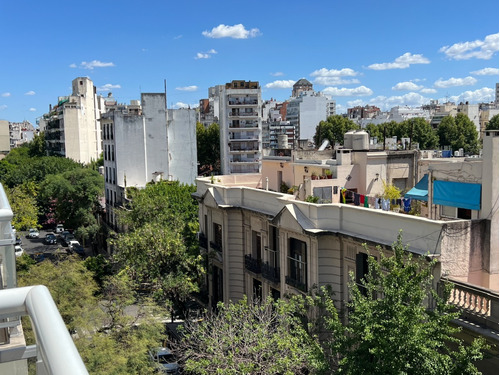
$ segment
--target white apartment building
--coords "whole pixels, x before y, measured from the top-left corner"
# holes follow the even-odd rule
[[[104,99],[96,94],[96,89],[89,77],[78,77],[72,81],[72,95],[59,97],[56,105],[50,108],[49,113],[45,114],[39,121],[40,129],[45,131],[45,137],[48,155],[60,155],[82,163],[88,163],[99,158],[102,151],[99,118],[104,109]]]
[[[162,180],[176,180],[186,184],[194,184],[197,174],[196,121],[197,117],[195,109],[166,109],[166,95],[162,93],[142,93],[140,102],[136,100],[129,105],[116,105],[101,117],[104,155],[105,194],[107,213],[107,222],[115,227],[116,219],[113,208],[122,205],[126,196],[126,187],[144,188],[148,182]]]
[[[291,98],[288,103],[286,115],[286,120],[296,128],[296,132],[297,140],[312,140],[315,134],[317,125],[322,121],[324,121],[330,116],[335,115],[336,111],[336,105],[334,100],[330,100],[320,92],[315,92],[311,90],[300,91],[299,96]]]
[[[10,136],[10,147],[12,148],[17,147],[25,143],[32,141],[34,137],[35,133],[35,129],[32,124],[28,121],[24,121],[22,122],[9,122]]]
[[[0,120],[0,155],[5,155],[10,151],[10,129],[9,122],[6,120]]]
[[[209,88],[209,95],[213,102],[214,118],[218,119],[220,130],[220,143],[221,169],[223,174],[260,173],[262,154],[262,140],[261,89],[258,82],[234,80],[232,82]]]

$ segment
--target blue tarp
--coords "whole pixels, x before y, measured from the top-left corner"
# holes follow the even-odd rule
[[[433,204],[449,206],[474,210],[480,210],[481,206],[481,184],[467,183],[447,181],[435,180],[433,183]]]
[[[419,182],[410,190],[406,193],[404,197],[418,200],[427,201],[428,199],[428,174],[425,174]]]

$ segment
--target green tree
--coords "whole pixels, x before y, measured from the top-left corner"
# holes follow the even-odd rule
[[[498,114],[494,116],[490,119],[490,120],[486,126],[486,130],[499,130],[499,116]]]
[[[198,174],[201,175],[220,174],[220,129],[218,123],[213,123],[207,128],[202,124],[198,122],[196,131],[197,137]]]
[[[22,231],[38,227],[38,219],[39,211],[36,198],[37,192],[36,185],[32,182],[9,189],[8,187],[5,191],[7,195],[14,215],[12,220],[12,224],[16,230]]]
[[[476,154],[479,152],[479,145],[478,133],[474,124],[464,113],[458,113],[456,117],[448,116],[443,119],[439,125],[437,131],[439,138],[440,146],[450,146],[453,151],[456,151],[463,147],[465,153]]]
[[[64,223],[66,227],[76,229],[83,233],[88,237],[92,237],[96,233],[88,234],[88,228],[94,228],[94,232],[98,229],[96,216],[100,210],[100,205],[99,198],[103,195],[104,183],[103,177],[97,172],[91,169],[85,168],[77,168],[60,174],[50,175],[44,180],[40,187],[40,195],[41,201],[45,203],[45,209],[50,204],[54,204],[55,215],[58,222]]]
[[[359,126],[357,125],[351,120],[339,115],[337,115],[328,117],[326,121],[321,121],[316,128],[316,131],[314,137],[314,141],[317,146],[321,145],[324,139],[328,139],[333,146],[336,143],[343,144],[344,140],[344,135],[347,131],[359,129]]]
[[[119,222],[128,228],[128,232],[118,234],[116,238],[111,241],[115,248],[114,252],[115,258],[122,266],[134,282],[149,285],[152,293],[158,301],[174,308],[182,317],[187,313],[186,306],[190,293],[198,291],[198,280],[203,272],[196,234],[198,230],[198,211],[196,202],[191,196],[196,188],[190,185],[184,185],[177,182],[162,181],[157,183],[148,184],[144,190],[130,190],[128,197],[132,200],[127,208],[119,214]]]
[[[400,125],[401,132],[398,138],[407,137],[411,138],[411,144],[418,143],[420,149],[429,150],[436,149],[439,144],[439,138],[436,132],[432,127],[429,122],[422,118],[414,118],[403,121]]]
[[[299,299],[293,297],[290,301],[280,300],[274,303],[270,298],[261,303],[251,303],[245,298],[237,303],[219,304],[217,312],[205,314],[202,320],[187,322],[182,340],[179,346],[179,355],[185,359],[185,370],[193,374],[299,374],[309,370],[313,371],[320,364],[315,358],[321,358],[321,350],[315,338],[308,334],[299,316],[303,313],[303,305]]]
[[[32,141],[28,143],[28,149],[29,149],[28,153],[30,157],[41,157],[46,156],[45,132],[39,132],[41,133],[35,135]]]
[[[369,271],[361,280],[361,285],[355,284],[355,277],[351,273],[349,313],[348,324],[344,327],[340,326],[333,302],[328,304],[328,310],[334,313],[328,320],[329,327],[334,334],[331,348],[334,353],[340,355],[339,374],[479,374],[472,362],[482,358],[481,350],[484,346],[484,340],[476,340],[471,346],[465,347],[461,340],[453,336],[461,329],[453,327],[450,322],[459,316],[447,302],[450,290],[447,285],[443,296],[438,295],[433,284],[433,271],[437,261],[428,262],[424,257],[414,257],[402,243],[401,232],[392,247],[392,255],[387,257],[379,247],[379,261],[371,254],[368,259]],[[427,309],[429,300],[435,305],[433,309]]]

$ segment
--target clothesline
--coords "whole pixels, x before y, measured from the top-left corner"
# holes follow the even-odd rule
[[[410,198],[387,199],[370,196],[356,193],[341,186],[340,191],[340,203],[346,204],[346,199],[353,199],[354,205],[369,208],[381,209],[385,211],[390,211],[390,206],[399,206],[404,212],[409,213],[411,209],[411,203],[412,199]]]

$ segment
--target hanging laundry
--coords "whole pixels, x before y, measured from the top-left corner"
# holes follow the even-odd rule
[[[365,197],[364,202],[364,207],[369,208],[369,197]]]
[[[365,196],[361,194],[360,197],[360,204],[364,204],[365,200]]]
[[[354,193],[354,204],[357,206],[361,205],[360,204],[360,195],[356,193]]]
[[[346,196],[347,190],[344,188],[342,188],[341,191],[341,203],[344,203],[345,205],[346,201]]]
[[[390,206],[391,200],[389,199],[382,199],[382,208],[384,211],[388,211],[390,210]]]
[[[411,198],[404,198],[403,201],[404,212],[409,213],[411,209]]]
[[[375,209],[380,209],[381,207],[381,200],[380,198],[376,198],[375,201]]]

